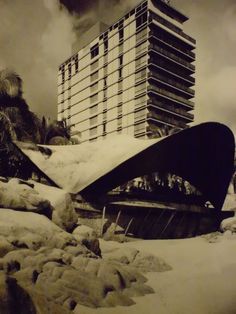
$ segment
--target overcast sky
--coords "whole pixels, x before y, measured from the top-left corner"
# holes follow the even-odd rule
[[[89,1],[75,0],[60,0],[66,7],[58,4],[57,0],[0,0],[0,19],[1,23],[0,34],[0,68],[8,67],[12,68],[20,74],[24,82],[24,95],[31,109],[41,115],[48,115],[56,117],[57,89],[57,71],[58,65],[70,56],[72,43],[80,32],[88,25],[93,23],[99,18],[108,23],[122,15],[125,11],[139,2],[138,0],[100,0],[100,14],[98,18],[98,0]],[[218,121],[227,124],[236,134],[236,0],[172,0],[171,4],[188,15],[190,19],[184,26],[184,30],[197,40],[196,82],[195,115],[195,123],[206,121]]]

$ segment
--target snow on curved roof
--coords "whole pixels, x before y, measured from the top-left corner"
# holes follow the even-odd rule
[[[93,142],[88,142],[76,145],[60,146],[48,146],[40,145],[39,147],[50,149],[50,156],[45,153],[39,153],[41,151],[20,147],[24,154],[44,172],[60,187],[71,193],[75,193],[79,192],[95,181],[99,177],[103,176],[121,163],[129,159],[138,153],[144,150],[151,145],[159,141],[159,139],[151,140],[141,140],[125,135],[117,135],[104,140]]]
[[[79,145],[63,146],[46,146],[30,147],[23,143],[15,143],[30,160],[35,165],[60,187],[71,193],[79,193],[87,199],[94,199],[133,178],[157,171],[169,172],[180,176],[192,184],[218,209],[222,207],[233,172],[235,144],[233,135],[230,129],[222,124],[214,122],[207,122],[184,130],[178,133],[160,139],[142,140],[122,135],[115,136],[95,142],[87,142]]]

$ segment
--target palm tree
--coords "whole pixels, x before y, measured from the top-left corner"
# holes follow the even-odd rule
[[[44,125],[43,138],[43,144],[60,145],[65,145],[69,144],[70,139],[71,135],[71,126],[68,126],[65,119],[64,119],[60,121],[56,121],[56,120],[52,122],[47,125],[47,123],[41,123]]]
[[[171,127],[166,125],[162,125],[164,126],[158,127],[155,126],[152,130],[152,132],[150,136],[148,137],[152,138],[156,138],[165,137],[170,135],[174,135],[173,134],[178,132],[182,130],[181,129],[177,127]]]
[[[16,139],[22,141],[31,141],[36,143],[40,141],[40,132],[41,122],[34,113],[30,111],[28,105],[22,96],[23,95],[22,86],[23,85],[22,80],[18,74],[8,69],[0,70],[0,112],[4,113],[9,119],[16,134]]]

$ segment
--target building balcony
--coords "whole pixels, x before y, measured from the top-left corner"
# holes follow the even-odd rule
[[[167,116],[162,114],[158,114],[153,111],[150,111],[147,115],[147,122],[149,123],[153,123],[153,124],[157,123],[157,124],[161,123],[166,124],[172,127],[176,127],[181,129],[185,129],[187,126],[187,124],[181,121],[177,120],[173,118],[167,117]],[[147,128],[147,131],[151,131],[152,129],[153,128],[149,125]]]
[[[173,51],[174,53],[179,55],[187,60],[191,62],[195,61],[195,53],[183,47],[181,47],[173,40],[168,39],[164,36],[156,31],[151,30],[149,33],[149,39],[159,43],[161,45]]]
[[[192,89],[185,86],[184,85],[177,82],[176,81],[176,80],[171,79],[166,76],[156,72],[150,71],[152,72],[148,73],[148,79],[160,82],[164,84],[171,90],[175,92],[176,91],[179,95],[188,97],[189,98],[193,98],[195,94],[195,91]]]
[[[151,43],[148,48],[148,51],[151,52],[157,53],[157,54],[169,59],[170,60],[173,62],[177,63],[180,66],[184,68],[189,70],[191,74],[195,72],[195,66],[189,62],[188,62],[172,53],[164,49],[159,46],[152,43]]]
[[[178,102],[176,103],[182,104],[186,106],[190,109],[192,109],[194,108],[194,104],[192,101],[185,99],[182,97],[178,96],[175,94],[167,91],[161,88],[154,86],[151,85],[147,87],[147,92],[149,93],[153,93],[163,97],[163,98],[168,99],[173,102]]]
[[[161,110],[161,111],[169,113],[169,114],[181,117],[184,120],[186,120],[186,123],[193,122],[194,118],[194,115],[188,112],[187,111],[170,104],[159,101],[155,99],[149,99],[147,103],[149,103],[146,105],[150,108],[152,107],[155,109]]]
[[[172,23],[155,13],[156,12],[150,11],[149,23],[150,21],[151,23],[153,19],[155,20],[166,27],[175,32],[195,45],[196,44],[196,40],[190,36],[184,33],[180,28],[176,26]]]
[[[160,69],[163,73],[163,70],[165,74],[162,75],[164,75],[184,84],[184,85],[193,86],[195,83],[195,78],[187,74],[186,74],[179,70],[175,67],[170,65],[168,62],[164,62],[164,61],[157,58],[150,57],[148,60],[148,65],[149,67],[153,66],[158,69]]]

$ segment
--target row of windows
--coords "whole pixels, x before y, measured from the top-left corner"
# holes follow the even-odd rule
[[[142,3],[135,9],[134,9],[125,15],[125,17],[115,24],[110,27],[109,30],[103,33],[99,38],[99,39],[103,39],[104,49],[105,53],[108,49],[108,43],[109,45],[108,37],[108,31],[109,31],[118,27],[119,39],[121,41],[123,40],[124,36],[124,20],[133,15],[136,13],[136,27],[138,28],[145,24],[147,21],[147,11],[143,12],[140,16],[140,12],[146,9],[147,7],[147,1],[146,1]],[[65,66],[70,64],[75,66],[75,72],[76,74],[79,70],[79,65],[78,54],[76,54],[69,59],[64,62],[59,68],[59,69],[63,74],[65,71]],[[90,50],[91,60],[99,54],[99,45],[97,42]]]
[[[142,120],[146,118],[146,110],[145,108],[134,112],[134,117],[135,121]],[[117,113],[118,125],[119,127],[122,123],[122,113],[123,111],[122,104],[118,106],[117,107]],[[92,117],[89,119],[90,128],[98,123],[98,115],[96,115]],[[106,120],[107,116],[107,112],[104,112],[103,115],[103,121]],[[90,113],[94,112],[95,106],[90,108]],[[96,112],[94,113],[97,113],[97,105],[96,108]]]
[[[138,29],[146,23],[147,23],[147,11],[146,11],[140,15],[136,18],[136,29]],[[91,59],[92,59],[99,55],[99,45],[97,42],[95,45],[90,48],[90,53]],[[119,40],[122,44],[122,42],[124,38],[124,28],[123,21],[121,21],[118,26],[118,32]],[[108,37],[107,33],[106,33],[103,38],[104,50],[106,53],[108,49],[109,40],[108,42]],[[122,50],[123,52],[123,43],[122,46],[119,50]],[[143,36],[142,34],[139,36]]]
[[[145,114],[145,109],[144,107],[146,103],[146,97],[145,95],[141,97],[135,99],[135,113],[134,113],[136,121],[140,117],[144,118],[143,114]],[[98,104],[96,104],[91,106],[90,105],[89,111],[90,117],[91,115],[90,122],[90,126],[92,126],[96,124],[98,120],[97,121],[98,114],[102,114],[98,112]],[[117,111],[117,117],[122,117],[123,110],[122,95],[123,94],[120,94],[120,98],[118,102]],[[102,115],[103,121],[106,121],[107,117],[107,101],[103,101],[103,110]],[[62,112],[60,113],[62,113],[66,110],[62,110]],[[140,108],[139,112],[137,109],[139,109]]]
[[[90,119],[90,123],[89,136],[92,137],[96,136],[97,135],[98,127],[96,126],[92,127],[93,124],[96,124],[93,122],[97,120],[95,119],[98,117],[94,117]],[[118,118],[117,119],[117,130],[121,130],[122,128],[122,117]],[[104,122],[102,124],[102,130],[103,134],[106,133],[106,128],[107,124],[108,123]],[[94,120],[92,120],[93,118]]]
[[[136,38],[136,42],[138,42],[146,38],[147,38],[147,30],[146,28],[137,33]],[[91,57],[92,59],[98,55],[99,53],[99,46],[97,42],[90,50]],[[119,66],[123,66],[123,43],[120,43],[118,47],[119,51]],[[147,47],[147,43],[145,42],[136,47],[136,55],[143,52]],[[78,54],[77,55],[73,57],[74,62],[73,66],[74,66],[75,73],[78,73],[79,69],[79,65]],[[97,69],[99,65],[99,60],[95,60],[97,61],[92,62],[90,66],[90,68],[91,72]],[[65,65],[63,65],[59,67],[62,72],[62,83],[64,83],[65,79]],[[72,73],[72,65],[70,62],[68,65],[68,74],[70,80]],[[105,65],[108,61],[108,56],[107,53],[104,57],[104,63]],[[104,75],[107,75],[107,69],[108,68],[104,67]],[[92,78],[91,81],[95,80],[97,78]]]
[[[121,27],[122,24],[123,26],[124,20],[126,20],[133,15],[138,13],[142,10],[146,8],[147,8],[147,1],[146,1],[142,3],[138,6],[138,7],[132,10],[125,15],[125,17],[120,20],[115,24],[110,27],[109,30],[105,32],[101,35],[99,39],[101,40],[103,38],[104,42],[108,35],[108,31],[113,31],[111,30]]]

